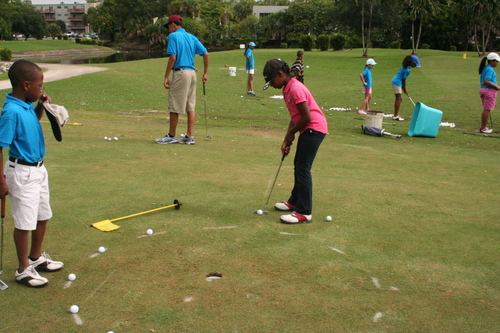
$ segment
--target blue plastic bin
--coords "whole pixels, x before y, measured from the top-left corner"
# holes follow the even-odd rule
[[[442,111],[429,107],[424,104],[418,101],[415,106],[410,125],[408,132],[408,135],[411,137],[417,136],[428,137],[436,137],[439,129],[443,113]]]

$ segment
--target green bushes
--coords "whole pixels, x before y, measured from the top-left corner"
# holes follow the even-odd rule
[[[400,49],[401,47],[401,42],[397,41],[394,41],[390,43],[389,46],[390,49]]]
[[[430,45],[425,43],[423,45],[422,43],[421,49],[430,49]]]
[[[311,51],[314,45],[314,37],[311,35],[303,35],[302,37],[301,35],[300,44],[302,49],[304,49],[304,51]]]
[[[331,45],[334,50],[340,50],[344,49],[346,44],[347,38],[345,35],[341,34],[336,34],[331,37]]]
[[[330,36],[326,35],[320,35],[318,38],[318,47],[321,51],[325,51],[328,50],[330,43]]]
[[[287,49],[288,48],[288,44],[286,43],[281,43],[280,46],[281,49]]]
[[[12,59],[12,54],[10,49],[6,48],[1,48],[0,51],[0,60],[5,61],[11,61]]]
[[[455,45],[451,45],[450,47],[450,51],[452,52],[456,52],[457,51],[457,47]]]

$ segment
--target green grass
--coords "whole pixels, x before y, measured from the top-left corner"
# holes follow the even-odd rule
[[[404,134],[402,139],[368,137],[361,132],[362,117],[353,112],[362,102],[359,75],[365,65],[359,50],[340,52],[306,52],[306,83],[327,116],[329,131],[314,164],[314,224],[289,226],[278,223],[279,213],[271,209],[269,215],[257,216],[252,212],[263,207],[280,160],[279,149],[289,117],[282,100],[269,98],[281,92],[271,88],[263,92],[261,71],[266,60],[276,56],[293,63],[295,50],[256,50],[255,88],[258,98],[244,96],[246,76],[242,51],[212,53],[206,96],[209,140],[205,138],[204,96],[198,88],[196,146],[156,145],[153,140],[168,131],[167,92],[162,86],[166,59],[109,64],[107,71],[44,84],[56,104],[66,105],[72,121],[84,126],[64,126],[62,143],[56,142],[47,123],[43,123],[47,146],[46,163],[50,173],[53,212],[43,249],[67,265],[63,271],[46,275],[51,284],[43,290],[31,290],[13,282],[16,259],[12,239],[12,219],[9,208],[6,220],[3,281],[11,286],[0,296],[3,332],[76,332],[268,332],[498,332],[499,288],[499,172],[500,139],[462,134],[478,129],[481,106],[478,94],[478,58],[462,59],[462,53],[421,50],[422,68],[412,69],[407,88],[413,99],[444,112],[443,121],[456,123],[456,128],[441,127],[437,138],[407,137],[409,121],[386,126],[390,132]],[[369,50],[375,59],[373,108],[392,114],[393,96],[390,81],[408,50]],[[122,228],[106,234],[88,225],[171,204],[175,198],[185,203],[180,210],[169,209],[116,222]],[[270,201],[286,200],[293,182],[293,156],[286,158]],[[78,303],[83,326],[76,325],[68,308]],[[223,279],[207,282],[204,276],[211,271],[223,272]],[[413,105],[404,99],[401,115],[410,119]],[[69,272],[78,276],[70,288],[64,289]],[[237,77],[229,77],[226,65],[238,67]],[[104,254],[90,259],[100,245],[109,248]],[[352,108],[351,112],[326,111],[334,107]],[[157,234],[140,238],[149,227]],[[377,323],[372,320],[377,311],[384,315]],[[119,141],[104,141],[103,136],[119,137]],[[183,118],[178,133],[186,130]],[[324,222],[327,215],[333,216],[332,222]]]

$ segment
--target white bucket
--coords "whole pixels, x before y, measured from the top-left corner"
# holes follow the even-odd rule
[[[366,119],[365,121],[365,125],[377,128],[383,128],[383,117],[384,113],[380,111],[367,111]]]
[[[236,67],[229,67],[229,76],[236,76]]]

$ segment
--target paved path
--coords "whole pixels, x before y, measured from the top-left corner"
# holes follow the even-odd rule
[[[39,67],[47,69],[44,73],[44,83],[59,80],[81,75],[103,71],[109,68],[88,66],[76,65],[55,64],[41,63],[37,63]],[[9,79],[5,80],[0,80],[0,90],[5,89],[11,89],[11,85]]]

